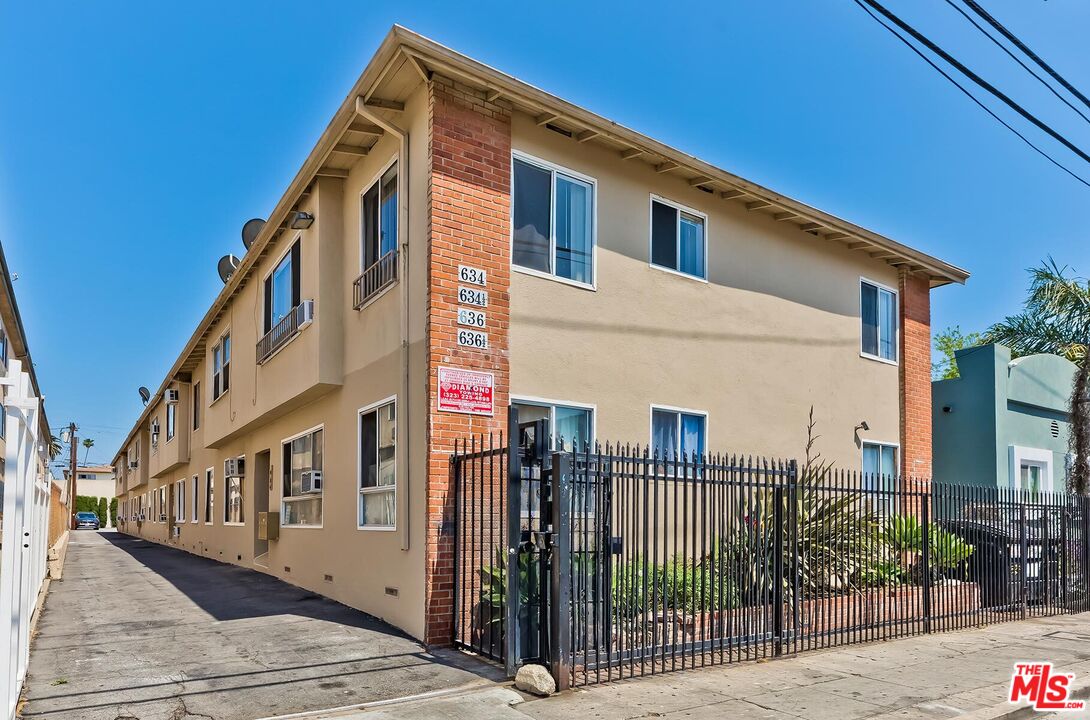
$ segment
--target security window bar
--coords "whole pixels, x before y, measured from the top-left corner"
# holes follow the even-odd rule
[[[659,199],[653,199],[651,203],[651,265],[701,279],[706,279],[706,223],[703,217]]]
[[[861,353],[866,356],[891,362],[897,362],[897,348],[898,326],[897,293],[866,281],[861,281]]]
[[[593,284],[594,226],[594,184],[549,165],[517,156],[513,161],[512,188],[513,202],[513,264],[526,269],[588,285]]]
[[[268,360],[274,353],[289,342],[313,317],[313,308],[314,304],[312,300],[306,300],[297,305],[262,337],[257,344],[257,363],[261,364]]]
[[[358,522],[361,528],[394,529],[396,520],[396,403],[392,401],[360,414],[359,424],[360,432],[360,459]]]
[[[283,457],[282,498],[282,524],[286,526],[322,526],[323,504],[322,480],[315,480],[315,473],[321,473],[323,465],[323,429],[319,429],[283,443],[282,448]]]
[[[361,274],[354,283],[354,308],[359,309],[369,301],[397,280],[398,228],[398,165],[396,161],[361,197]]]
[[[221,339],[212,349],[212,368],[213,402],[230,389],[230,372],[231,338],[229,333],[223,335]]]

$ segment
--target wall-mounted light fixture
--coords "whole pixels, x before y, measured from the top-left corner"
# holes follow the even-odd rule
[[[306,229],[310,228],[314,221],[314,216],[308,212],[300,211],[296,211],[293,215],[289,226],[293,229]]]
[[[863,420],[853,429],[857,431],[862,430],[865,432],[870,430],[869,425],[867,421]]]

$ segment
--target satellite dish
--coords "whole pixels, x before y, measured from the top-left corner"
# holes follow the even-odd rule
[[[229,254],[222,257],[219,261],[217,267],[218,273],[222,281],[226,284],[229,280],[240,263],[239,259],[233,255]]]
[[[138,390],[140,396],[142,400],[144,405],[147,405],[150,399],[151,395],[147,387],[141,386]]]
[[[265,225],[266,221],[260,218],[254,218],[247,221],[244,225],[241,232],[243,244],[248,251]]]

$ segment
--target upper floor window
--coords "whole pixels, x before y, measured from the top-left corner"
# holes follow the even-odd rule
[[[701,279],[706,279],[706,216],[696,211],[657,197],[651,197],[651,237],[650,262],[654,266]]]
[[[514,265],[533,271],[587,285],[594,284],[595,210],[594,206],[595,182],[566,169],[517,153],[513,161],[512,184],[513,225],[512,256]]]
[[[283,442],[282,513],[283,525],[299,525],[322,526],[322,507],[323,429],[319,428]]]
[[[267,333],[289,314],[300,302],[300,240],[297,239],[290,249],[264,281],[264,333]]]
[[[213,402],[230,389],[230,367],[231,345],[230,333],[225,333],[217,344],[212,347],[212,368]]]
[[[397,249],[398,235],[398,165],[396,161],[361,196],[361,253],[362,269],[366,270],[387,254]]]
[[[1,328],[0,330],[0,366],[6,369],[8,360],[8,349],[9,343],[7,335]]]
[[[897,294],[893,290],[865,280],[861,280],[861,353],[865,356],[896,363],[897,361],[898,311],[897,306]]]
[[[394,529],[396,519],[396,401],[390,400],[359,412],[360,465],[358,523],[360,528]]]
[[[192,392],[192,427],[194,431],[200,428],[200,412],[201,404],[200,381],[193,383]]]
[[[671,460],[683,458],[691,462],[694,455],[699,458],[705,453],[706,443],[706,415],[700,412],[652,407],[651,433],[652,452],[656,457]]]
[[[176,433],[176,404],[168,403],[166,407],[166,440],[169,441],[173,439]]]
[[[150,427],[151,443],[152,450],[157,449],[159,441],[160,431],[160,423],[158,418],[154,418],[151,423]]]

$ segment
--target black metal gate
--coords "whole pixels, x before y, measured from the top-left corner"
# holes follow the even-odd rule
[[[455,448],[452,466],[455,494],[455,645],[504,663],[509,674],[528,661],[548,665],[560,688],[691,667],[792,654],[818,648],[968,627],[1024,618],[1090,610],[1090,498],[957,485],[836,470],[822,463],[767,460],[727,455],[653,455],[647,448],[572,446],[548,436],[545,422],[521,424],[512,408],[507,437],[474,439]]]

